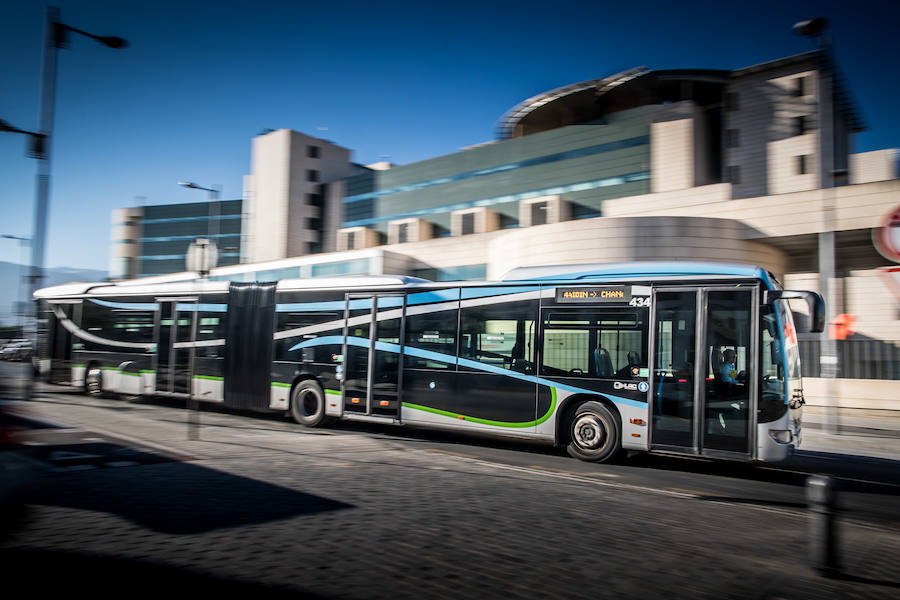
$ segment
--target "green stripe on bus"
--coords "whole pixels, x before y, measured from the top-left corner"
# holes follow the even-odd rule
[[[324,392],[329,395],[341,395],[341,393],[339,390],[325,389]]]
[[[119,367],[115,367],[103,366],[102,365],[101,370],[108,371],[118,371],[120,370]]]
[[[72,364],[72,368],[85,368],[86,366],[86,364]]]
[[[292,384],[287,383],[277,382],[272,382],[271,386],[275,387],[279,387],[290,388]]]
[[[498,421],[463,415],[457,413],[405,402],[401,404],[404,407],[410,408],[453,418],[481,424],[511,428],[521,428],[535,426],[540,424],[548,420],[555,410],[557,399],[557,395],[556,388],[550,388],[552,398],[551,405],[547,412],[538,419],[526,422],[508,422]]]
[[[143,374],[155,374],[155,370],[141,370],[140,373]]]
[[[215,376],[198,375],[194,375],[193,378],[195,379],[199,379],[217,381],[223,381],[223,377]]]

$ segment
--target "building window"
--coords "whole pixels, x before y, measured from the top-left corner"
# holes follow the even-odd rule
[[[728,92],[724,94],[725,107],[726,111],[734,111],[738,110],[738,96],[736,92]]]
[[[734,184],[740,184],[740,167],[736,165],[726,166],[726,178],[729,183]]]
[[[740,144],[739,133],[739,129],[727,129],[725,132],[725,142],[727,148],[737,148]]]
[[[795,79],[794,82],[794,96],[801,97],[807,95],[809,92],[808,86],[807,84],[808,76],[803,76]]]
[[[475,213],[465,213],[461,215],[462,223],[462,235],[466,235],[470,234],[475,233]]]
[[[406,243],[409,239],[409,223],[402,223],[398,225],[398,243]]]
[[[349,251],[355,248],[355,232],[346,232],[346,246]]]
[[[312,158],[320,158],[320,147],[312,145],[307,145],[307,157]]]
[[[810,173],[810,155],[800,155],[796,157],[797,170],[797,174],[806,174]]]
[[[549,207],[547,202],[538,202],[531,205],[531,226],[547,224],[548,220],[548,215]]]
[[[310,182],[319,182],[319,170],[310,169],[306,171],[306,180]]]
[[[809,127],[806,116],[800,116],[798,117],[794,117],[794,125],[795,135],[797,136],[806,134],[809,130]]]

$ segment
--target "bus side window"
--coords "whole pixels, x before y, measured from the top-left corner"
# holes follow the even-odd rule
[[[542,373],[546,375],[631,379],[647,376],[646,325],[637,312],[605,311],[577,309],[561,309],[544,312]]]
[[[453,309],[419,314],[412,314],[407,317],[405,335],[405,346],[414,350],[405,354],[405,368],[440,369],[454,369],[456,364],[456,346],[458,319],[458,309]]]
[[[493,304],[471,307],[464,307],[462,311],[460,335],[464,342],[460,350],[461,357],[498,368],[525,373],[534,373],[534,353],[535,321],[538,305],[537,300]]]

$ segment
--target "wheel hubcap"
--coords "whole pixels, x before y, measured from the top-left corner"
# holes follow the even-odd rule
[[[575,422],[573,427],[574,437],[574,441],[581,447],[586,449],[595,450],[601,447],[604,443],[606,439],[606,430],[603,424],[596,416],[587,414],[578,417]]]
[[[92,394],[98,394],[100,391],[100,372],[91,370],[87,376],[87,384],[88,392]]]

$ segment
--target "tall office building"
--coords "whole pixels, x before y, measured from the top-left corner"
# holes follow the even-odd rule
[[[334,233],[341,219],[341,180],[362,168],[350,164],[350,151],[327,141],[287,129],[281,129],[262,134],[252,140],[251,159],[251,172],[244,180],[244,195],[248,210],[246,257],[251,262],[274,260],[317,253],[334,249]]]
[[[240,263],[242,239],[242,200],[223,201],[141,206],[114,210],[112,214],[110,278],[125,279],[185,271],[187,250],[191,243],[198,238],[210,239],[217,245],[218,265],[225,266]]]

